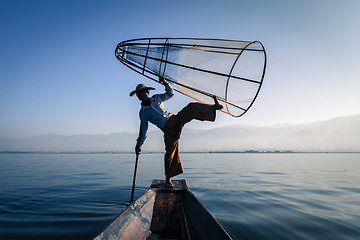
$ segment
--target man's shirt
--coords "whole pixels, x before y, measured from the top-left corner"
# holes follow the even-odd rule
[[[168,100],[174,96],[174,91],[172,87],[171,87],[168,82],[165,86],[165,93],[161,94],[157,94],[153,95],[150,99],[150,106],[141,106],[139,113],[139,117],[141,122],[140,125],[140,131],[139,136],[137,140],[137,144],[140,149],[143,145],[148,135],[148,123],[149,121],[161,129],[165,126],[165,124],[169,118],[173,115],[163,104],[163,102]]]

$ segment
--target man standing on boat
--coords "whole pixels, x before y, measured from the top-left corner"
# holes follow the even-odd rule
[[[156,94],[149,98],[149,90],[156,90],[152,87],[148,87],[144,84],[138,84],[135,90],[130,93],[130,97],[136,94],[141,103],[141,108],[139,112],[140,124],[139,136],[136,143],[135,150],[136,154],[139,155],[148,133],[148,123],[149,121],[162,130],[164,134],[165,150],[165,165],[166,187],[172,187],[171,178],[184,172],[183,170],[179,153],[179,141],[183,126],[187,123],[194,119],[202,121],[215,121],[216,111],[224,108],[218,102],[215,96],[213,97],[215,104],[211,105],[200,103],[190,103],[185,107],[176,115],[172,114],[163,104],[163,102],[168,100],[174,96],[174,91],[170,84],[165,81],[163,77],[159,77],[159,81],[165,86],[165,93],[161,94]]]

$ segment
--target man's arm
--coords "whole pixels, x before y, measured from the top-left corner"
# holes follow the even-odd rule
[[[135,151],[138,156],[141,153],[142,147],[145,142],[147,138],[148,132],[148,123],[147,119],[143,119],[145,118],[143,117],[140,112],[140,123],[139,138],[138,136],[137,142],[135,147]]]
[[[173,89],[170,85],[163,77],[159,76],[159,82],[163,84],[165,87],[165,93],[161,94],[158,95],[163,102],[168,100],[174,96],[175,94]]]
[[[142,129],[141,124],[140,127],[139,134],[135,148],[135,151],[136,155],[140,155],[142,149],[141,148],[139,145],[139,139],[141,139],[141,135]]]

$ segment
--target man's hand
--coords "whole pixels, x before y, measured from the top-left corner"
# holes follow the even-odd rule
[[[136,155],[140,155],[141,151],[141,148],[138,147],[138,145],[135,146],[135,151]]]
[[[161,76],[159,76],[159,82],[164,85],[168,84],[167,83],[163,77]]]

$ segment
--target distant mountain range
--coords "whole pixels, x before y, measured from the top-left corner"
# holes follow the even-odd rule
[[[327,151],[360,152],[360,114],[343,117],[338,117],[327,121],[290,125],[278,125],[266,127],[247,126],[237,125],[223,127],[206,130],[197,130],[184,128],[180,142],[180,150],[184,152],[205,151],[244,151],[248,150],[265,151],[273,151],[277,150],[284,151],[288,150],[295,151]],[[68,136],[51,134],[35,136],[30,138],[12,139],[0,139],[0,151],[47,151],[60,152],[91,151],[95,152],[104,151],[129,152],[133,151],[138,133],[121,132],[107,135],[76,135]],[[143,151],[156,152],[160,152],[164,151],[164,145],[161,131],[150,131],[148,138],[144,146]]]

